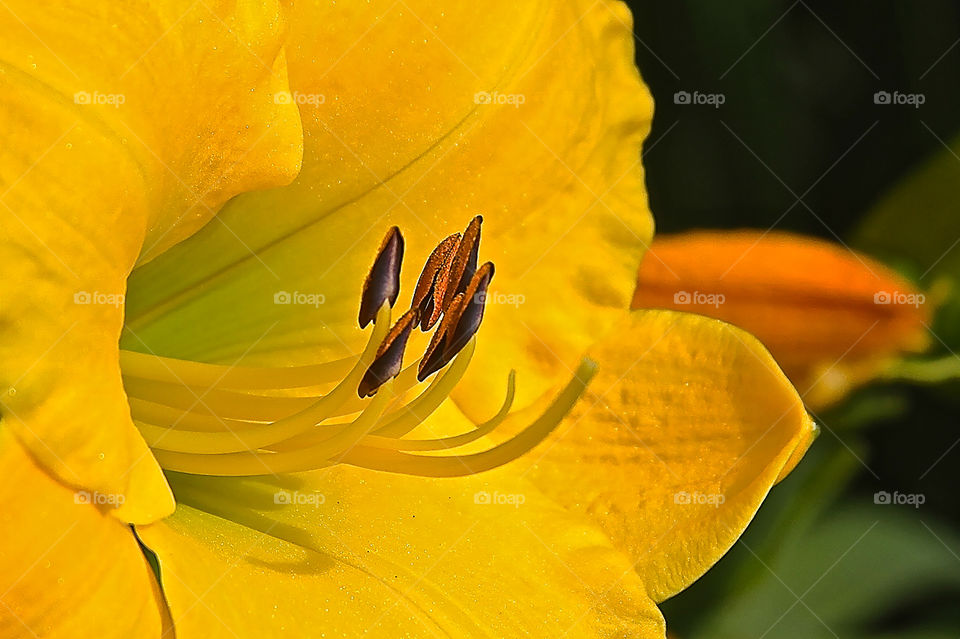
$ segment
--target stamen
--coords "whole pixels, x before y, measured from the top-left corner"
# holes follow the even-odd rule
[[[381,392],[376,395],[360,415],[342,432],[317,446],[279,453],[267,451],[262,453],[249,451],[218,455],[201,455],[160,450],[154,451],[160,464],[166,469],[186,473],[219,476],[244,476],[298,472],[316,469],[337,461],[336,457],[342,454],[369,432],[393,396],[392,392]],[[389,383],[384,390],[389,390]]]
[[[246,428],[262,425],[262,421],[239,420],[215,415],[204,415],[182,410],[132,396],[128,400],[134,421],[172,428],[190,431],[213,432],[228,430],[242,430]]]
[[[423,476],[458,476],[488,470],[524,454],[550,433],[576,402],[595,371],[595,364],[585,359],[573,379],[539,418],[513,437],[485,451],[466,455],[442,456],[435,453],[467,446],[489,435],[505,422],[513,405],[516,388],[516,373],[509,373],[506,396],[496,415],[467,433],[431,439],[405,439],[444,403],[464,376],[476,348],[476,336],[483,319],[487,292],[495,270],[490,261],[478,267],[482,217],[476,216],[462,233],[447,237],[431,252],[412,296],[410,308],[391,328],[391,309],[398,299],[404,240],[396,226],[388,230],[364,283],[358,318],[361,328],[375,322],[367,344],[361,355],[313,365],[277,368],[215,365],[125,351],[121,353],[122,374],[134,422],[165,470],[199,475],[248,476],[305,471],[342,462],[373,469]],[[414,327],[436,329],[422,358],[403,367],[404,352]],[[440,373],[411,400],[407,395],[429,376]],[[305,389],[294,393],[280,392],[292,389]]]
[[[457,294],[464,292],[475,271],[478,260],[478,255],[482,217],[477,215],[469,224],[464,233],[451,262],[444,292],[442,306],[445,310]]]
[[[476,216],[468,226],[462,236],[458,233],[445,238],[430,256],[421,275],[413,301],[413,305],[421,309],[421,329],[426,331],[434,326],[442,314],[448,312],[457,294],[462,293],[477,267],[482,216]]]
[[[475,273],[466,291],[455,296],[445,312],[444,318],[427,347],[418,376],[421,381],[447,364],[477,331],[482,320],[486,297],[486,292],[494,271],[492,263],[487,262]]]
[[[487,262],[473,276],[459,305],[456,323],[451,336],[444,348],[444,358],[449,361],[479,329],[483,316],[485,305],[487,289],[494,273],[493,263]]]
[[[370,365],[360,382],[357,390],[359,397],[364,398],[374,395],[379,387],[400,373],[404,351],[411,331],[418,319],[419,311],[415,309],[409,309],[397,322],[389,332],[381,345],[376,352],[375,359]]]
[[[378,310],[385,301],[389,301],[391,308],[395,304],[400,288],[400,272],[404,248],[404,242],[398,227],[394,226],[388,232],[382,243],[372,267],[364,283],[359,314],[359,323],[361,328],[365,328],[376,316]]]
[[[516,436],[486,451],[460,456],[430,456],[413,454],[359,445],[346,452],[341,458],[340,462],[370,469],[427,477],[450,477],[474,474],[495,468],[515,459],[528,452],[545,438],[562,420],[581,396],[589,382],[596,373],[596,365],[592,360],[584,359],[572,379],[542,415]]]
[[[459,315],[459,308],[462,302],[462,295],[456,297],[445,313],[440,325],[435,332],[430,341],[424,355],[421,360],[418,375],[418,380],[423,381],[430,375],[444,367],[450,360],[445,358],[447,337],[451,335]]]
[[[442,272],[449,269],[450,261],[460,241],[460,232],[446,237],[434,250],[429,257],[419,278],[411,303],[411,307],[419,310],[422,329],[425,333],[436,323],[443,311],[442,305],[437,303],[437,293],[438,281]]]
[[[215,389],[196,389],[180,385],[133,378],[124,380],[124,385],[128,396],[145,399],[187,412],[232,419],[258,421],[272,421],[287,417],[307,408],[316,401],[316,397],[287,397],[260,395]]]
[[[473,344],[470,344],[458,357],[456,361],[440,375],[417,397],[405,406],[395,411],[385,414],[371,432],[376,434],[394,438],[401,437],[411,431],[436,410],[442,402],[461,379],[468,366],[473,353]],[[298,436],[269,446],[270,450],[281,452],[312,446],[325,441],[345,427],[345,424],[330,424],[324,429],[314,429]],[[394,382],[394,396],[398,395]]]
[[[377,434],[387,436],[400,437],[411,431],[437,409],[450,394],[466,372],[475,350],[475,341],[471,341],[469,345],[436,383],[431,385],[429,389],[401,410],[402,414],[392,419],[377,429]]]
[[[473,442],[493,432],[507,418],[515,397],[515,371],[511,371],[508,377],[507,394],[500,409],[496,415],[488,421],[478,425],[472,431],[462,434],[443,438],[418,440],[401,439],[377,434],[368,435],[361,440],[361,445],[373,448],[378,448],[394,450],[419,451],[433,451],[460,447]]]
[[[179,385],[207,388],[217,387],[236,390],[264,390],[305,388],[335,381],[341,378],[352,368],[356,358],[350,357],[319,364],[279,368],[232,366],[210,364],[150,355],[133,351],[120,350],[120,365],[124,378],[136,378]]]
[[[137,424],[149,446],[165,450],[206,455],[255,450],[290,438],[305,432],[334,414],[339,407],[347,400],[357,386],[364,371],[373,360],[376,345],[383,340],[389,324],[390,308],[386,303],[381,308],[366,348],[353,369],[331,392],[315,401],[307,408],[291,416],[260,427],[247,429],[237,432],[194,432],[169,429],[145,423]]]
[[[239,402],[231,402],[216,391],[208,391],[198,388],[194,390],[173,386],[165,386],[155,395],[149,395],[154,401],[132,396],[131,389],[143,393],[144,389],[128,383],[128,397],[132,414],[135,420],[153,425],[190,431],[221,431],[242,430],[247,427],[257,426],[290,416],[312,405],[321,395],[302,397],[276,397],[260,395],[233,395]],[[405,393],[419,383],[416,378],[419,360],[404,368],[395,378],[393,386],[398,395]],[[366,403],[362,398],[353,397],[342,403],[333,416],[348,415],[362,410]],[[286,405],[287,410],[279,411],[274,415],[277,400],[285,402],[298,402],[294,406]],[[224,402],[226,406],[220,406],[218,402]]]

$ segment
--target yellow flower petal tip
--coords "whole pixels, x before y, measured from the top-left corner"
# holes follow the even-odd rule
[[[742,533],[772,486],[795,467],[816,436],[817,428],[796,391],[762,343],[744,330],[712,318],[669,311],[634,311],[589,352],[601,367],[583,399],[542,447],[532,452],[530,476],[540,489],[565,506],[593,518],[637,563],[637,570],[655,601],[660,601],[685,588],[717,561]]]
[[[821,435],[821,429],[814,419],[807,415],[808,424],[806,428],[801,428],[801,435],[791,455],[785,463],[774,483],[778,483],[787,477],[799,463],[815,440]]]
[[[934,303],[908,281],[877,261],[841,246],[817,239],[781,232],[731,231],[699,231],[657,237],[640,267],[633,308],[668,308],[699,313],[728,321],[754,334],[768,347],[811,407],[822,407],[840,399],[853,388],[878,376],[896,355],[924,350],[929,344],[928,326]]]

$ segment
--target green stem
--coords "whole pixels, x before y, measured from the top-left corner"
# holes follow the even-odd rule
[[[925,360],[902,360],[895,363],[883,373],[882,378],[888,380],[903,381],[919,383],[936,383],[960,379],[960,357],[952,354],[935,359]]]

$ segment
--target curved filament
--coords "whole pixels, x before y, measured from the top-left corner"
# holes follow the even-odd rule
[[[384,305],[380,310],[373,330],[367,345],[354,367],[332,391],[314,402],[307,408],[291,416],[263,426],[236,431],[216,432],[201,432],[176,430],[143,423],[137,424],[148,444],[153,448],[177,452],[210,455],[255,450],[303,433],[334,414],[339,407],[353,395],[361,377],[372,360],[377,347],[389,327],[390,306]]]
[[[344,454],[371,429],[393,396],[388,384],[374,396],[361,414],[342,432],[335,437],[314,447],[279,453],[250,451],[208,455],[158,450],[153,451],[163,468],[173,471],[214,476],[245,476],[301,472],[315,469],[340,461],[336,458]]]
[[[515,371],[509,373],[507,393],[501,408],[493,418],[479,425],[472,431],[458,435],[443,438],[418,440],[400,439],[375,435],[368,435],[361,440],[361,445],[373,448],[410,451],[427,451],[442,450],[460,447],[473,442],[491,433],[502,424],[508,415],[515,397]]]
[[[596,372],[596,365],[592,360],[584,359],[571,380],[541,416],[514,437],[486,451],[462,456],[428,456],[363,446],[356,446],[341,457],[341,462],[365,468],[425,477],[445,477],[464,476],[496,468],[525,454],[545,438],[562,420],[581,396],[590,380]]]

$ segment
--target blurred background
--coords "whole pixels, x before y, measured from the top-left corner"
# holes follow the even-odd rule
[[[838,2],[743,0],[737,2],[628,0],[635,17],[637,62],[656,100],[656,116],[644,151],[650,199],[660,234],[699,228],[773,228],[821,237],[865,252],[910,277],[922,291],[942,279],[960,278],[960,3],[944,1],[897,2],[872,0]],[[817,416],[826,428],[797,470],[775,489],[740,543],[705,578],[663,606],[671,635],[683,639],[697,637],[884,637],[933,638],[960,636],[960,386],[946,380],[938,383],[873,383]],[[933,356],[960,352],[960,300],[954,292],[941,306],[932,325]],[[924,496],[921,505],[874,503],[878,490]],[[699,104],[681,93],[722,96]]]

